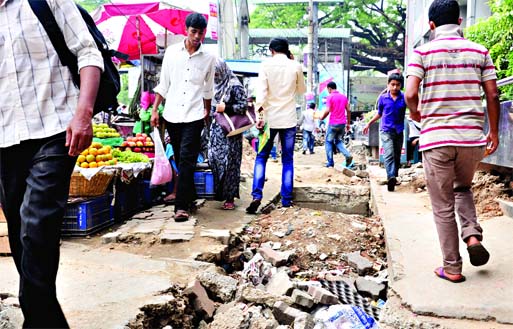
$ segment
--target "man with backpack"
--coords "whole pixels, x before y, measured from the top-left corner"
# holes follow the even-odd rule
[[[91,120],[103,64],[103,59],[78,9],[72,0],[53,0],[48,2],[68,48],[77,58],[77,64],[80,75],[80,91],[74,84],[71,71],[61,63],[60,56],[54,48],[47,34],[27,0],[0,0],[0,92],[4,97],[0,107],[0,199],[7,220],[11,252],[20,277],[19,301],[25,319],[23,328],[69,328],[56,296],[56,278],[59,261],[60,232],[67,201],[71,174],[78,154],[90,145],[92,138]]]

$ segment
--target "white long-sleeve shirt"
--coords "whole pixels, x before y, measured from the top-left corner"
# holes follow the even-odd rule
[[[73,84],[71,73],[67,67],[63,66],[46,32],[26,0],[0,0],[0,94],[2,98],[0,105],[0,148],[16,145],[25,140],[45,138],[65,131],[73,116],[77,106],[79,91]],[[68,48],[77,56],[79,70],[86,66],[95,66],[103,69],[103,60],[89,31],[73,0],[47,0],[49,5],[64,36]]]
[[[166,100],[163,116],[166,121],[174,123],[183,123],[196,121],[204,118],[204,106],[203,99],[212,99],[213,95],[215,68],[215,64],[216,60],[215,56],[204,51],[203,46],[200,45],[197,51],[190,55],[186,48],[184,42],[171,46],[166,49],[162,65],[159,84],[154,89],[154,91],[164,97]]]
[[[295,127],[297,123],[296,105],[295,96],[306,92],[306,87],[302,70],[301,64],[288,58],[285,54],[277,53],[271,58],[263,62],[260,68],[256,90],[256,109],[263,108],[268,123],[270,128],[278,129]]]

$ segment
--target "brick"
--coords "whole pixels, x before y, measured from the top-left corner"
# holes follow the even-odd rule
[[[361,256],[359,251],[354,251],[356,252],[349,253],[344,255],[344,256],[347,260],[350,266],[356,269],[359,275],[365,275],[366,272],[372,269],[373,265],[369,260]]]
[[[318,303],[328,305],[340,304],[338,299],[337,296],[336,296],[326,289],[320,287],[314,286],[309,286],[308,290],[308,294],[310,294],[315,302]]]
[[[273,266],[278,267],[286,265],[290,256],[290,253],[276,251],[269,247],[262,247],[264,248],[259,248],[258,251],[266,261],[270,262]]]
[[[229,302],[234,297],[237,287],[238,281],[231,277],[213,272],[206,271],[199,274],[197,278],[201,283],[204,287],[210,291],[212,296],[214,296],[220,299],[224,302]]]
[[[356,288],[361,295],[365,297],[369,297],[377,301],[379,298],[385,299],[386,291],[386,287],[384,284],[380,283],[360,277],[356,279]]]
[[[294,323],[297,318],[305,318],[308,314],[290,306],[285,303],[281,301],[277,301],[273,307],[273,314],[280,324],[290,325]]]
[[[272,276],[266,286],[266,291],[274,295],[280,296],[283,295],[287,295],[289,291],[293,289],[293,284],[285,270],[278,270],[278,272]]]
[[[184,294],[188,295],[192,300],[195,311],[201,313],[207,317],[208,319],[212,319],[215,309],[215,305],[213,301],[209,298],[207,293],[205,289],[198,280],[194,280],[194,281],[190,283],[188,287],[184,290]]]
[[[314,304],[314,301],[312,297],[307,293],[301,290],[295,289],[294,289],[291,296],[294,303],[307,308],[311,308]]]

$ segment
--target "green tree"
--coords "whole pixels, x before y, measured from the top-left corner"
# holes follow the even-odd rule
[[[500,79],[513,76],[513,0],[490,0],[489,4],[493,14],[489,18],[469,27],[465,31],[465,37],[471,40],[481,44],[489,49],[491,57],[496,68],[498,78]],[[513,85],[508,85],[500,88],[502,100],[509,100],[513,99]]]
[[[359,1],[341,1],[336,5],[327,5],[319,4],[319,27],[334,28],[344,27],[350,28],[354,37],[351,55],[354,65],[353,70],[363,70],[371,68],[384,73],[398,67],[404,67],[404,43],[406,12],[405,0],[361,0]],[[279,5],[268,4],[257,6],[251,17],[250,28],[299,28],[308,26],[308,21],[305,17],[307,13],[307,4],[295,4]]]

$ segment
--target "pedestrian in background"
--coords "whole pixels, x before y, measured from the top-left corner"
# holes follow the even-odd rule
[[[310,103],[307,108],[303,112],[299,124],[302,125],[303,139],[303,150],[302,154],[306,154],[307,149],[310,154],[314,154],[314,149],[315,139],[313,133],[315,129],[315,118],[314,120],[316,104],[314,103]]]
[[[413,160],[415,160],[415,154],[417,154],[417,158],[418,162],[421,162],[421,152],[417,149],[419,149],[420,129],[420,122],[413,120],[410,115],[407,120],[408,124],[408,129],[407,152],[407,167],[410,167]]]
[[[456,0],[434,0],[428,11],[430,28],[435,32],[434,40],[415,49],[411,56],[407,73],[406,100],[413,118],[421,122],[420,149],[423,153],[423,162],[428,190],[443,257],[443,266],[435,269],[435,276],[453,282],[461,282],[466,279],[462,274],[462,260],[459,250],[458,226],[454,217],[457,212],[460,223],[462,240],[466,243],[471,265],[480,266],[488,262],[490,255],[481,242],[483,238],[482,229],[477,220],[476,210],[471,189],[472,181],[476,168],[485,155],[495,152],[499,143],[498,129],[499,101],[496,83],[496,72],[488,51],[485,47],[461,37],[459,28],[462,21],[459,5]],[[488,133],[484,135],[484,120],[485,114],[481,99],[481,87],[485,93],[489,128]],[[423,86],[420,103],[418,94],[421,82]]]
[[[245,211],[254,214],[262,202],[266,165],[276,135],[280,137],[282,152],[282,178],[281,191],[282,205],[289,208],[292,204],[292,196],[294,169],[293,159],[297,120],[295,96],[303,94],[306,90],[302,68],[299,63],[293,60],[293,56],[290,51],[288,41],[282,38],[273,38],[269,45],[272,57],[261,64],[256,90],[256,108],[264,117],[270,129],[270,135],[266,144],[258,154],[255,161],[252,193],[253,199]],[[264,120],[259,119],[257,125],[259,129],[264,129]]]
[[[349,151],[345,148],[343,140],[346,132],[349,132],[351,119],[349,102],[346,96],[342,94],[337,90],[337,86],[335,82],[332,81],[328,83],[327,88],[329,95],[326,101],[326,109],[320,119],[322,121],[329,115],[330,117],[328,127],[326,134],[325,146],[327,158],[326,167],[334,167],[333,153],[333,146],[346,158],[345,166],[349,168],[352,164],[353,158]]]
[[[48,3],[63,34],[66,45],[77,58],[80,75],[80,91],[74,84],[70,70],[62,64],[49,38],[26,0],[0,0],[0,93],[5,96],[0,106],[0,199],[7,222],[11,253],[20,277],[19,301],[24,317],[23,328],[69,328],[68,324],[56,296],[56,283],[60,254],[60,234],[69,192],[70,178],[78,155],[92,143],[92,116],[103,63],[103,59],[78,9],[72,0],[55,0]]]
[[[394,191],[399,173],[401,154],[403,146],[404,136],[404,122],[405,118],[406,104],[402,90],[404,78],[398,73],[393,73],[388,77],[387,92],[380,95],[377,105],[378,109],[377,113],[367,124],[363,130],[364,134],[368,133],[370,125],[381,118],[380,131],[380,136],[384,150],[384,163],[387,175],[387,183],[388,191]]]
[[[206,18],[198,13],[190,13],[185,20],[187,35],[183,43],[178,43],[167,48],[163,60],[159,84],[154,89],[156,96],[152,112],[151,125],[158,128],[159,122],[158,106],[166,99],[164,111],[162,115],[166,123],[166,128],[170,137],[175,159],[178,165],[179,176],[175,201],[175,222],[188,221],[196,195],[194,180],[194,173],[201,146],[201,133],[209,116],[213,91],[215,66],[216,58],[204,50],[201,41],[205,35],[207,24]]]
[[[221,126],[213,119],[211,126],[208,151],[209,164],[213,172],[215,191],[215,200],[221,201],[225,201],[222,207],[225,210],[231,210],[235,209],[234,198],[240,198],[239,193],[240,178],[242,154],[242,134],[227,137]],[[215,67],[215,76],[214,80],[215,86],[213,111],[229,115],[238,114],[245,114],[248,107],[247,97],[243,86],[239,80],[230,69],[224,60],[218,58]]]

